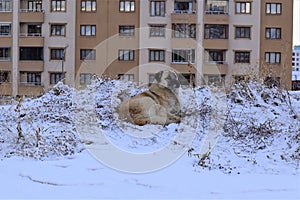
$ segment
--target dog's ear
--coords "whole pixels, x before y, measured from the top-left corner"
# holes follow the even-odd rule
[[[163,71],[161,71],[155,74],[155,80],[158,82],[162,81],[161,80],[161,76],[162,78]]]

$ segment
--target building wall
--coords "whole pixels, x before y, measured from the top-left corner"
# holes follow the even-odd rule
[[[260,36],[261,34],[260,43],[260,73],[261,77],[280,77],[280,86],[287,89],[291,89],[292,65],[292,57],[293,21],[293,0],[261,0],[261,22],[260,20],[261,27]],[[265,28],[272,27],[281,28],[281,39],[265,39]],[[282,3],[282,10],[280,15],[274,15],[266,14],[266,3]],[[281,59],[280,63],[276,64],[269,64],[265,62],[265,52],[277,52],[281,53]]]

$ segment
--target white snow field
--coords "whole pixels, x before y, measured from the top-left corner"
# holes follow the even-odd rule
[[[270,89],[255,83],[237,85],[225,93],[221,89],[205,87],[192,89],[184,88],[180,89],[179,96],[182,106],[182,121],[178,124],[171,124],[167,126],[155,125],[138,126],[118,120],[117,107],[121,101],[146,89],[133,83],[98,79],[86,89],[78,91],[60,83],[51,91],[38,99],[27,99],[7,105],[0,106],[0,199],[300,199],[300,177],[299,173],[300,159],[300,93],[283,91],[278,89]]]

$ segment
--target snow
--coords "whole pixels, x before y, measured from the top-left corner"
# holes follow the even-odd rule
[[[138,126],[118,120],[117,107],[121,101],[147,89],[132,83],[117,81],[108,81],[99,79],[86,89],[78,91],[60,83],[51,91],[38,99],[23,99],[19,113],[16,109],[18,102],[0,107],[0,199],[92,199],[96,198],[107,199],[265,199],[300,199],[300,178],[299,174],[300,158],[300,93],[283,91],[278,89],[270,89],[255,83],[234,86],[228,93],[220,89],[204,87],[195,89],[181,88],[179,92],[183,115],[181,124],[171,124],[167,126],[155,125]],[[18,138],[17,123],[20,119],[23,137]]]

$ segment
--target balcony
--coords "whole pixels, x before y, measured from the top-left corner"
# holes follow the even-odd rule
[[[228,39],[204,39],[203,42],[203,47],[206,49],[228,49],[228,42],[229,44]]]
[[[19,39],[19,44],[20,46],[24,46],[37,47],[44,46],[44,37],[43,37],[39,34],[33,34],[21,33]]]
[[[42,85],[38,85],[26,83],[19,83],[18,94],[21,96],[32,96],[36,97],[37,96],[42,96],[40,95],[44,94],[44,87]]]
[[[224,61],[217,61],[215,62],[205,62],[203,65],[202,73],[205,74],[227,74],[228,72],[228,64]]]
[[[12,94],[12,84],[9,82],[0,82],[0,96],[11,96]]]
[[[204,23],[207,24],[228,24],[229,22],[229,15],[221,15],[211,14],[207,14],[203,16]]]
[[[31,23],[44,22],[44,11],[39,9],[32,10],[28,9],[20,9],[19,17],[19,21],[22,22],[27,22]]]
[[[44,71],[44,62],[42,61],[19,61],[19,70],[22,71],[35,71],[37,72]]]
[[[205,14],[210,15],[228,15],[229,11],[229,0],[205,0]]]
[[[175,13],[175,12],[171,14],[171,22],[174,23],[197,23],[197,16],[196,12],[194,13]]]

